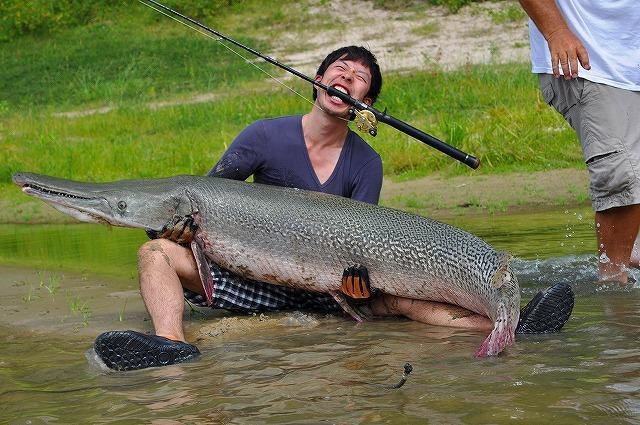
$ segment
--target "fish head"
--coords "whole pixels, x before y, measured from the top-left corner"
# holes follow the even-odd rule
[[[141,180],[126,180],[104,183],[95,183],[81,182],[38,174],[21,172],[13,175],[13,182],[18,185],[25,194],[38,198],[60,211],[84,222],[102,223],[117,226],[140,228],[159,231],[176,215],[185,216],[196,212],[188,191],[192,176],[180,176],[161,179]]]

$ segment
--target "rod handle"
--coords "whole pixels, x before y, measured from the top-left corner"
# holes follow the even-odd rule
[[[477,169],[479,167],[480,163],[479,159],[456,148],[406,123],[386,114],[381,114],[377,119],[418,140],[461,162],[473,169]]]

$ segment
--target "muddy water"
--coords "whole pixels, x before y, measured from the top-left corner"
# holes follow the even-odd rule
[[[484,336],[475,332],[427,326],[402,320],[386,320],[357,325],[347,319],[290,312],[257,316],[234,316],[224,313],[185,312],[187,332],[204,354],[197,362],[127,373],[115,373],[102,369],[90,349],[96,334],[109,329],[152,329],[138,295],[135,274],[135,251],[145,237],[136,231],[88,225],[60,226],[0,226],[0,405],[0,422],[17,423],[345,423],[549,423],[640,423],[640,290],[636,287],[621,289],[595,286],[596,270],[595,244],[590,211],[573,209],[516,215],[448,220],[517,255],[514,267],[520,278],[525,302],[540,288],[557,281],[571,282],[576,293],[576,307],[570,321],[560,334],[520,338],[505,356],[477,361],[471,355]],[[389,390],[380,385],[398,382],[405,361],[415,368],[407,383],[400,390]]]

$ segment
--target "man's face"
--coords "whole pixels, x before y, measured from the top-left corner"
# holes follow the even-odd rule
[[[349,96],[362,101],[370,105],[372,100],[366,96],[370,88],[371,82],[371,73],[368,67],[358,62],[341,58],[331,64],[326,70],[323,76],[316,76],[316,80],[328,86],[333,87],[348,94]],[[330,96],[324,91],[318,88],[318,98],[319,106],[328,113],[343,116],[347,116],[350,105],[345,103],[340,99],[334,96]]]

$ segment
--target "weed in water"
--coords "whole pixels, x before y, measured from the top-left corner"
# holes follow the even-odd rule
[[[193,316],[204,317],[205,315],[203,312],[195,308],[195,307],[190,301],[186,300],[187,304],[189,307],[189,317],[192,318]]]
[[[42,279],[39,287],[43,287],[48,290],[49,294],[54,295],[55,295],[58,290],[59,290],[60,286],[61,277],[53,275],[49,275],[48,281],[46,284]]]
[[[127,299],[125,297],[124,303],[120,311],[119,310],[118,318],[120,322],[124,321],[125,310],[126,308],[127,303]]]
[[[86,301],[84,301],[78,296],[73,296],[69,293],[67,293],[67,298],[68,306],[70,311],[73,316],[81,316],[83,326],[87,326],[92,314],[91,310]]]
[[[507,202],[503,200],[495,202],[489,203],[486,206],[487,210],[489,214],[493,214],[506,212],[507,208]]]
[[[22,297],[23,302],[27,303],[32,301],[32,300],[36,298],[36,296],[34,293],[34,287],[31,285],[29,285],[29,290],[26,295]]]

